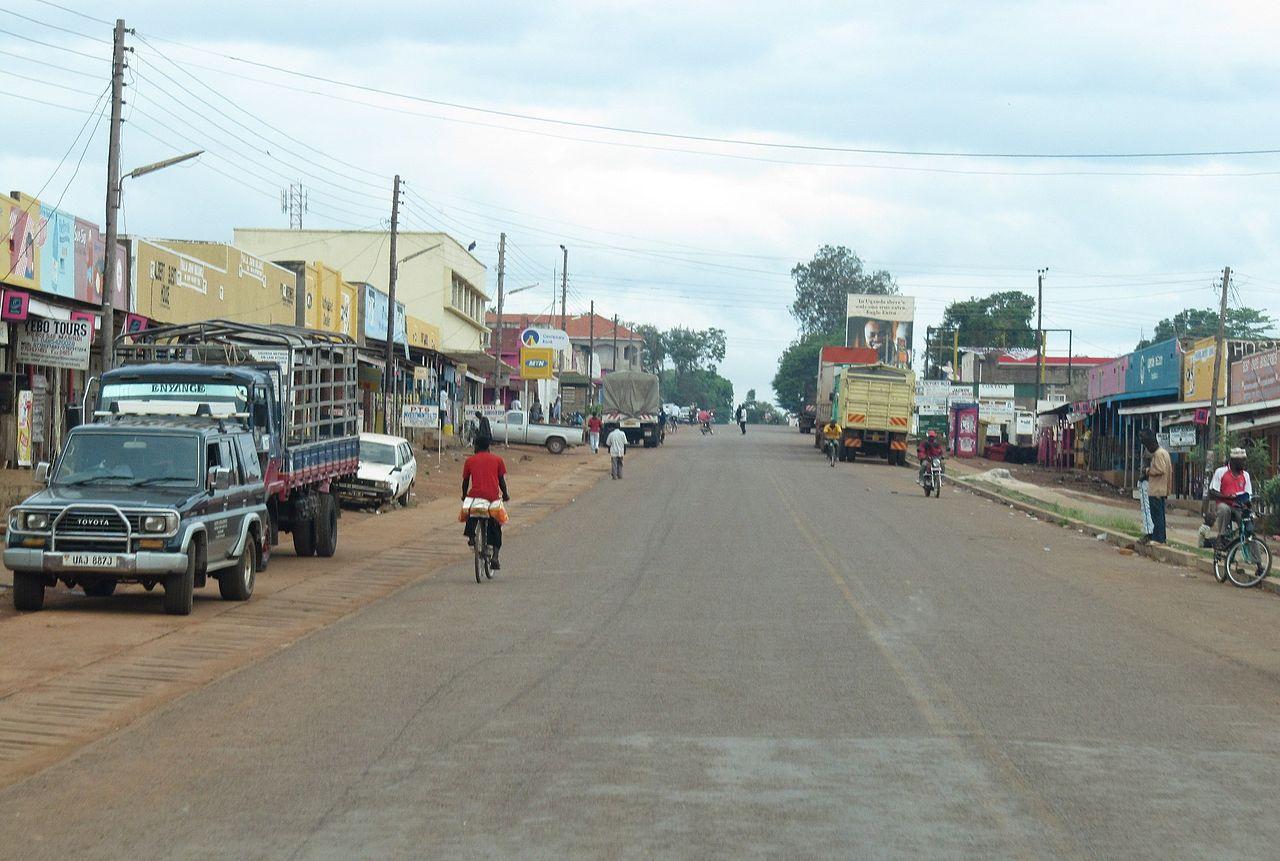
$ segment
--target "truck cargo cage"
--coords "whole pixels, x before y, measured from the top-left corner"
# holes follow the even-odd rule
[[[355,341],[345,335],[285,325],[259,325],[218,319],[196,323],[159,326],[117,337],[116,354],[120,364],[175,363],[260,366],[272,364],[279,368],[279,396],[288,444],[295,445],[358,435],[358,378]]]

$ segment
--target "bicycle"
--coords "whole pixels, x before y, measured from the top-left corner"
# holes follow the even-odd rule
[[[493,549],[489,542],[490,502],[479,499],[471,499],[468,511],[468,520],[473,523],[472,540],[476,583],[481,583],[485,579],[492,579],[492,561]]]
[[[1220,584],[1228,579],[1237,587],[1246,588],[1255,586],[1270,573],[1272,563],[1271,551],[1265,542],[1254,533],[1254,518],[1251,503],[1244,502],[1237,504],[1237,515],[1227,533],[1217,539],[1214,546],[1213,565],[1215,577]]]
[[[838,441],[834,439],[829,439],[827,442],[825,447],[829,462],[829,464],[833,469],[835,466],[839,457],[838,452]]]

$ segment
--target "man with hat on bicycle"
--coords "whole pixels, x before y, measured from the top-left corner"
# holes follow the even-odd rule
[[[1220,547],[1239,511],[1237,503],[1242,494],[1251,499],[1253,492],[1251,478],[1245,467],[1247,456],[1245,449],[1239,447],[1230,449],[1227,465],[1220,467],[1214,472],[1209,489],[1209,498],[1217,502],[1215,520],[1215,527]]]

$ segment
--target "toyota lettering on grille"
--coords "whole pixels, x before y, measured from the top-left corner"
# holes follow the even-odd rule
[[[102,528],[109,527],[112,522],[110,518],[104,517],[79,517],[76,524],[81,527],[95,527]]]

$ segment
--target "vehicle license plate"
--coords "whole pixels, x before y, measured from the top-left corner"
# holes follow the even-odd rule
[[[73,553],[63,555],[63,566],[67,568],[83,568],[90,569],[117,568],[122,557],[116,554],[88,553]]]

